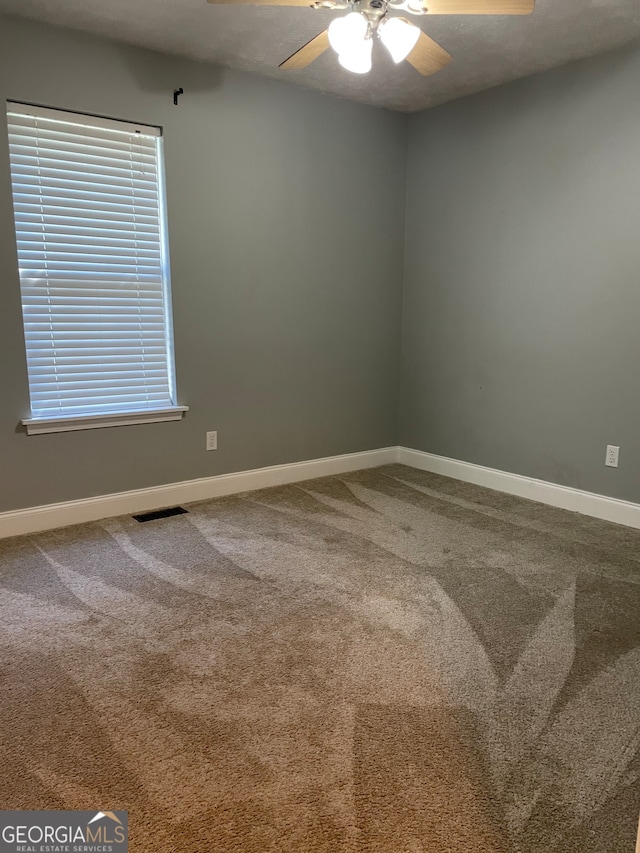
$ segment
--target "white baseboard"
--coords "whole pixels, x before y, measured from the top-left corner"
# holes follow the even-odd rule
[[[389,464],[397,461],[398,447],[390,447],[380,449],[221,475],[130,491],[0,513],[0,538],[25,534],[121,515],[144,512],[173,505],[192,502],[259,489]]]
[[[532,500],[634,528],[640,528],[640,504],[630,502],[555,484],[536,479],[403,447],[399,447],[397,461],[402,464]]]
[[[640,529],[640,504],[629,502],[404,447],[389,447],[380,449],[221,475],[142,489],[0,513],[0,538],[25,534],[121,515],[143,512],[178,504],[192,502],[384,465],[398,463],[561,508],[631,527]]]

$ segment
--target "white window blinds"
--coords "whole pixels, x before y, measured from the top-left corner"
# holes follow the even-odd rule
[[[32,416],[33,420],[164,410],[175,406],[174,378],[168,273],[165,245],[160,131],[154,128],[10,103],[7,107],[12,184]]]

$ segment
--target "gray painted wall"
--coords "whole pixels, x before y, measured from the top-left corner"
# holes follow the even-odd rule
[[[640,49],[634,48],[582,62],[437,108],[410,119],[400,429],[400,443],[417,449],[639,502],[640,498],[640,106]],[[619,469],[604,468],[605,444],[621,445]]]
[[[0,137],[0,511],[395,444],[397,439],[397,389],[406,166],[406,118],[226,70],[165,57],[62,30],[2,17],[0,21],[0,104],[12,99],[164,126],[177,372],[179,402],[192,407],[184,421],[27,437],[17,423],[29,410],[12,211],[6,133]],[[219,451],[204,451],[206,429],[219,430]],[[179,107],[173,107],[172,92],[179,85],[186,90]]]
[[[44,26],[0,18],[0,103],[9,98],[164,126],[179,401],[192,407],[185,421],[28,437],[17,424],[29,409],[5,133],[0,138],[0,511],[270,465],[402,443],[418,449],[636,501],[640,500],[640,281],[640,111],[634,108],[640,77],[640,49],[629,49],[573,65],[410,117],[406,160],[407,118],[241,74],[175,59]],[[606,443],[621,445],[620,469],[606,469],[603,463]],[[404,240],[404,295],[399,434],[397,420]],[[218,429],[220,450],[204,451],[205,430]],[[177,109],[170,96],[177,85],[187,90]]]

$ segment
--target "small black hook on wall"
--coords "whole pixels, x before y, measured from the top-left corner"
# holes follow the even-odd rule
[[[183,88],[181,87],[175,90],[174,89],[173,97],[173,101],[174,105],[178,105],[178,100],[179,96],[183,94],[184,92]]]

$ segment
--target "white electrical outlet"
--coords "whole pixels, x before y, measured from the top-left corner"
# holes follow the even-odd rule
[[[217,450],[217,431],[210,431],[206,433],[206,451],[213,451]]]
[[[609,467],[618,467],[619,453],[620,447],[616,446],[608,445],[606,450],[605,465]]]

